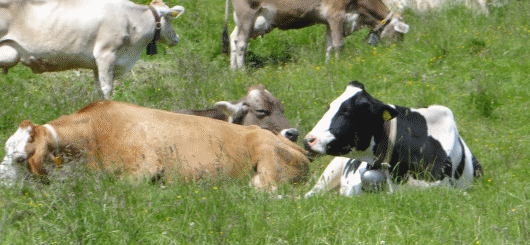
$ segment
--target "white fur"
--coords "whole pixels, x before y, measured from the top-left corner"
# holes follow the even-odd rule
[[[315,145],[311,146],[311,150],[325,155],[326,148],[329,143],[335,139],[335,138],[329,131],[332,119],[337,113],[340,107],[344,101],[352,97],[357,93],[363,91],[360,88],[348,85],[344,93],[332,102],[329,109],[308,135],[316,138],[317,142]]]
[[[30,137],[31,127],[26,128],[19,128],[7,141],[5,147],[6,156],[4,158],[0,166],[0,179],[2,179],[2,182],[9,185],[13,184],[17,176],[18,168],[21,166],[15,166],[12,161],[16,161],[19,159],[27,159],[27,154],[25,150],[28,141]]]

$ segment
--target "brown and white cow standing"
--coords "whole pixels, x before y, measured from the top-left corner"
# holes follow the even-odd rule
[[[178,110],[173,112],[212,118],[236,124],[247,126],[252,125],[256,125],[261,128],[283,136],[294,142],[297,141],[299,134],[297,129],[293,128],[283,114],[284,110],[282,103],[261,85],[255,85],[250,87],[246,96],[237,101],[221,101],[216,103],[213,109],[196,110],[184,109]]]
[[[66,156],[77,158],[86,158],[90,169],[104,169],[132,180],[140,180],[144,178],[152,178],[162,173],[168,174],[175,179],[199,179],[204,177],[225,174],[235,179],[243,179],[252,175],[252,184],[257,188],[275,190],[277,183],[296,182],[304,179],[308,170],[309,161],[305,156],[306,151],[286,138],[277,136],[256,126],[244,126],[232,124],[208,118],[180,114],[142,107],[122,102],[102,101],[95,102],[72,114],[64,116],[43,125],[36,125],[27,120],[22,122],[19,128],[6,142],[6,155],[0,166],[0,178],[11,184],[25,167],[35,175],[47,174],[47,166],[53,165],[56,159]]]
[[[235,28],[230,36],[231,69],[243,68],[249,39],[264,35],[276,28],[283,30],[297,29],[319,24],[327,24],[326,43],[326,59],[329,60],[332,49],[336,52],[337,59],[344,44],[344,37],[363,27],[369,27],[375,35],[385,38],[398,38],[403,33],[408,32],[409,26],[402,21],[401,13],[391,13],[381,0],[233,0]]]
[[[178,44],[179,38],[172,26],[172,20],[179,17],[184,11],[184,7],[178,6],[170,8],[160,0],[153,0],[149,6],[139,5],[126,0],[53,0],[41,1],[19,0],[7,0],[0,3],[0,67],[6,75],[9,69],[20,62],[29,67],[35,73],[61,71],[78,68],[93,69],[96,80],[96,85],[100,87],[105,99],[109,99],[113,88],[113,80],[119,77],[130,70],[139,59],[143,51],[155,42],[160,42],[172,47]]]

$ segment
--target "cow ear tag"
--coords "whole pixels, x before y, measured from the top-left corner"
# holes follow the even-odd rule
[[[177,11],[173,11],[172,13],[172,17],[175,18],[178,16],[178,15]]]
[[[61,157],[60,156],[56,156],[58,157],[55,157],[55,162],[57,166],[61,166],[63,163],[63,161]]]
[[[383,117],[384,121],[388,121],[391,120],[392,117],[388,111],[389,110],[385,110],[383,113]]]

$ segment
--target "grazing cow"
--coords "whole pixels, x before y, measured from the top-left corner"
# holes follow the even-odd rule
[[[385,104],[368,94],[361,83],[354,81],[349,84],[343,94],[332,102],[329,109],[308,135],[304,139],[304,146],[311,152],[338,156],[347,154],[353,150],[352,156],[358,161],[348,163],[344,158],[333,160],[326,170],[313,190],[305,195],[310,196],[316,192],[329,189],[343,179],[341,193],[347,195],[360,194],[360,187],[362,176],[369,170],[382,171],[391,185],[391,179],[400,182],[410,176],[417,180],[426,181],[426,185],[431,186],[445,185],[465,189],[470,187],[473,182],[473,178],[482,174],[482,169],[480,164],[459,135],[452,111],[446,107],[435,105],[425,108],[417,109]],[[378,175],[372,172],[372,176]]]
[[[480,13],[487,15],[490,13],[486,5],[486,0],[383,0],[384,3],[392,9],[395,9],[399,11],[403,11],[408,8],[416,12],[424,12],[437,9],[440,9],[447,6],[448,7],[458,5],[464,5],[469,8],[476,10]]]
[[[15,166],[26,167],[35,175],[47,174],[47,166],[53,165],[54,160],[67,156],[74,158],[86,158],[90,169],[103,169],[134,180],[159,177],[163,173],[179,179],[197,179],[224,174],[236,179],[252,176],[252,183],[256,188],[274,190],[277,183],[288,182],[298,182],[306,177],[309,161],[303,148],[284,138],[255,126],[241,126],[207,118],[180,114],[142,107],[122,102],[102,101],[95,102],[72,114],[64,116],[43,125],[36,125],[27,120],[22,122],[16,132],[6,141],[6,155],[0,166],[0,178],[13,180],[19,172]]]
[[[161,42],[170,46],[176,45],[179,41],[179,37],[175,32],[172,26],[172,19],[179,17],[185,11],[181,5],[169,8],[160,0],[153,0],[149,6],[140,5],[124,0],[51,0],[41,1],[19,0],[7,0],[0,5],[0,66],[6,75],[10,68],[21,62],[30,68],[35,73],[59,71],[77,68],[93,69],[96,80],[96,86],[100,86],[105,99],[109,99],[113,88],[113,80],[119,77],[131,69],[141,56],[142,51],[148,47],[153,51],[154,42]]]
[[[409,26],[402,21],[401,13],[391,13],[381,0],[309,0],[305,1],[299,0],[233,0],[235,27],[230,37],[231,69],[243,68],[245,56],[249,39],[264,35],[276,28],[283,30],[297,29],[319,24],[327,24],[326,43],[326,59],[329,60],[331,50],[335,49],[337,59],[344,44],[344,37],[361,28],[368,27],[372,29],[372,38],[379,36],[383,38],[395,38],[399,39],[402,34],[408,32]],[[374,40],[370,43],[376,44]]]
[[[298,130],[291,127],[291,125],[284,115],[284,108],[280,101],[276,98],[262,85],[254,85],[249,88],[248,94],[238,101],[233,101],[229,102],[225,101],[217,102],[214,109],[196,110],[183,109],[174,112],[207,117],[225,121],[232,123],[246,126],[251,125],[256,125],[262,128],[283,136],[294,142],[298,140]]]

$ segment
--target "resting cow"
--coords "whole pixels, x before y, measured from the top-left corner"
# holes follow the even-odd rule
[[[185,11],[181,5],[169,8],[160,0],[153,0],[150,6],[139,5],[125,0],[46,0],[42,1],[20,0],[3,1],[0,7],[0,66],[6,75],[10,68],[21,62],[30,68],[35,73],[59,71],[77,68],[93,69],[95,75],[96,85],[100,86],[105,99],[109,99],[113,88],[113,80],[128,72],[138,60],[149,43],[160,42],[172,47],[179,42],[179,37],[175,32],[172,26],[172,20],[180,16]]]
[[[254,85],[249,88],[248,94],[238,101],[225,101],[217,102],[214,109],[197,110],[181,109],[174,112],[207,117],[225,121],[236,124],[247,126],[252,125],[256,125],[262,128],[283,136],[294,142],[298,140],[298,130],[291,127],[291,125],[284,115],[284,108],[280,101],[276,98],[262,85]]]
[[[361,180],[366,171],[380,171],[385,172],[385,179],[391,184],[391,180],[398,182],[406,180],[409,176],[416,180],[426,181],[425,186],[438,186],[442,185],[465,189],[471,186],[475,177],[482,175],[482,169],[480,164],[459,135],[453,115],[450,109],[438,105],[417,109],[385,104],[368,94],[361,83],[354,81],[349,84],[343,94],[332,102],[329,109],[308,135],[304,139],[304,146],[311,152],[338,156],[350,153],[357,161],[353,162],[343,158],[333,160],[312,190],[306,194],[306,197],[341,184],[341,194],[352,195],[361,193]],[[372,172],[372,177],[377,174]]]
[[[137,106],[121,102],[103,101],[95,102],[72,114],[64,116],[43,125],[36,125],[27,120],[22,122],[16,132],[6,142],[6,155],[0,166],[0,177],[10,184],[25,167],[34,175],[46,175],[48,167],[53,165],[56,159],[62,159],[67,156],[74,159],[86,158],[89,169],[103,169],[134,181],[158,176],[162,173],[176,179],[199,179],[204,177],[225,174],[235,179],[242,179],[252,176],[251,183],[257,188],[274,190],[278,183],[297,182],[306,177],[309,162],[305,155],[306,151],[291,141],[255,126],[244,126],[227,123],[212,119],[180,114]]]
[[[402,21],[401,13],[391,13],[381,0],[261,0],[233,0],[235,28],[230,36],[231,69],[243,68],[249,39],[264,35],[276,28],[283,30],[297,29],[319,24],[327,24],[326,43],[326,58],[328,61],[333,48],[336,52],[335,56],[339,58],[339,52],[344,45],[344,37],[363,27],[369,27],[372,31],[371,39],[382,38],[400,39],[402,33],[408,32],[409,26]],[[376,40],[371,40],[371,44],[376,44]],[[223,46],[223,50],[229,49]]]

